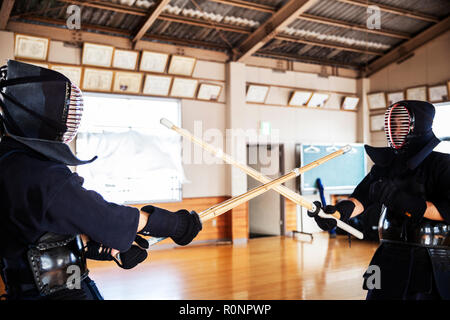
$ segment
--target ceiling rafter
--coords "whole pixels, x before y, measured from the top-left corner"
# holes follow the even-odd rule
[[[327,60],[321,59],[320,58],[300,56],[295,54],[281,53],[261,50],[257,52],[257,55],[261,55],[279,59],[286,59],[301,62],[316,63],[326,65],[339,67],[346,68],[350,68],[359,70],[360,66],[356,64],[347,63]]]
[[[161,0],[155,4],[151,9],[150,12],[147,17],[146,20],[136,33],[134,34],[133,39],[133,43],[137,43],[151,27],[158,17],[162,12],[164,8],[170,1],[171,0]]]
[[[241,61],[250,56],[264,46],[267,42],[275,37],[279,31],[286,27],[300,15],[319,0],[290,0],[275,13],[235,49],[235,55],[234,60]]]
[[[3,0],[0,11],[0,30],[4,30],[10,17],[12,10],[14,6],[15,0]]]

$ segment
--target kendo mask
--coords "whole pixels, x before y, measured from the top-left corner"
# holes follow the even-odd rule
[[[67,144],[76,136],[81,120],[83,109],[83,98],[81,90],[66,77],[59,72],[12,60],[8,60],[7,65],[0,68],[0,103],[3,113],[0,117],[3,129],[10,137],[53,160],[69,165],[79,165],[93,162],[96,157],[88,161],[79,160],[73,154]]]

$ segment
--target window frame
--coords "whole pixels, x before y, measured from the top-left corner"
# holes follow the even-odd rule
[[[83,94],[86,98],[87,96],[103,98],[102,97],[108,98],[127,99],[145,100],[147,101],[164,102],[170,101],[176,103],[178,108],[178,116],[177,123],[182,124],[182,103],[181,99],[165,97],[159,97],[147,96],[128,94],[106,93],[94,92],[85,92],[84,90]],[[175,203],[183,201],[183,184],[181,180],[179,180],[179,185],[175,188],[174,193],[175,194],[178,188],[178,199],[164,199],[152,200],[124,201],[122,205],[137,205],[153,203]],[[180,155],[181,165],[184,169],[182,154],[183,150],[182,138],[180,135],[179,139],[180,147]],[[75,154],[76,152],[77,140],[74,140],[73,143]],[[77,172],[77,167],[75,167],[73,171]],[[77,139],[78,135],[74,138]]]

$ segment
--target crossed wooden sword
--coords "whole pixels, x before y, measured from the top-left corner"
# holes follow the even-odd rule
[[[190,140],[215,156],[222,159],[223,161],[240,169],[248,175],[263,184],[247,192],[229,199],[198,213],[202,222],[215,218],[244,203],[272,189],[297,204],[304,207],[312,212],[317,212],[321,218],[335,219],[338,227],[353,235],[359,239],[363,239],[363,234],[356,229],[340,220],[339,221],[340,213],[328,214],[324,213],[322,209],[318,207],[312,202],[306,199],[299,194],[281,184],[298,176],[303,173],[316,167],[351,150],[351,146],[347,145],[340,149],[308,164],[302,167],[296,168],[287,174],[273,180],[265,176],[256,170],[242,163],[237,161],[221,150],[207,143],[184,129],[178,127],[165,118],[161,118],[160,123],[166,127],[176,132],[182,136]],[[148,239],[149,245],[153,245],[167,238],[165,237],[151,237]]]

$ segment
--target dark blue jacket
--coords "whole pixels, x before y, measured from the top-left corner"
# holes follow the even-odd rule
[[[139,218],[139,209],[119,205],[105,201],[99,193],[82,188],[83,179],[76,174],[71,172],[66,165],[51,161],[18,142],[6,137],[0,143],[0,256],[7,259],[23,258],[29,244],[35,243],[44,233],[49,232],[65,235],[85,234],[90,238],[109,247],[122,251],[128,250],[135,239]]]

